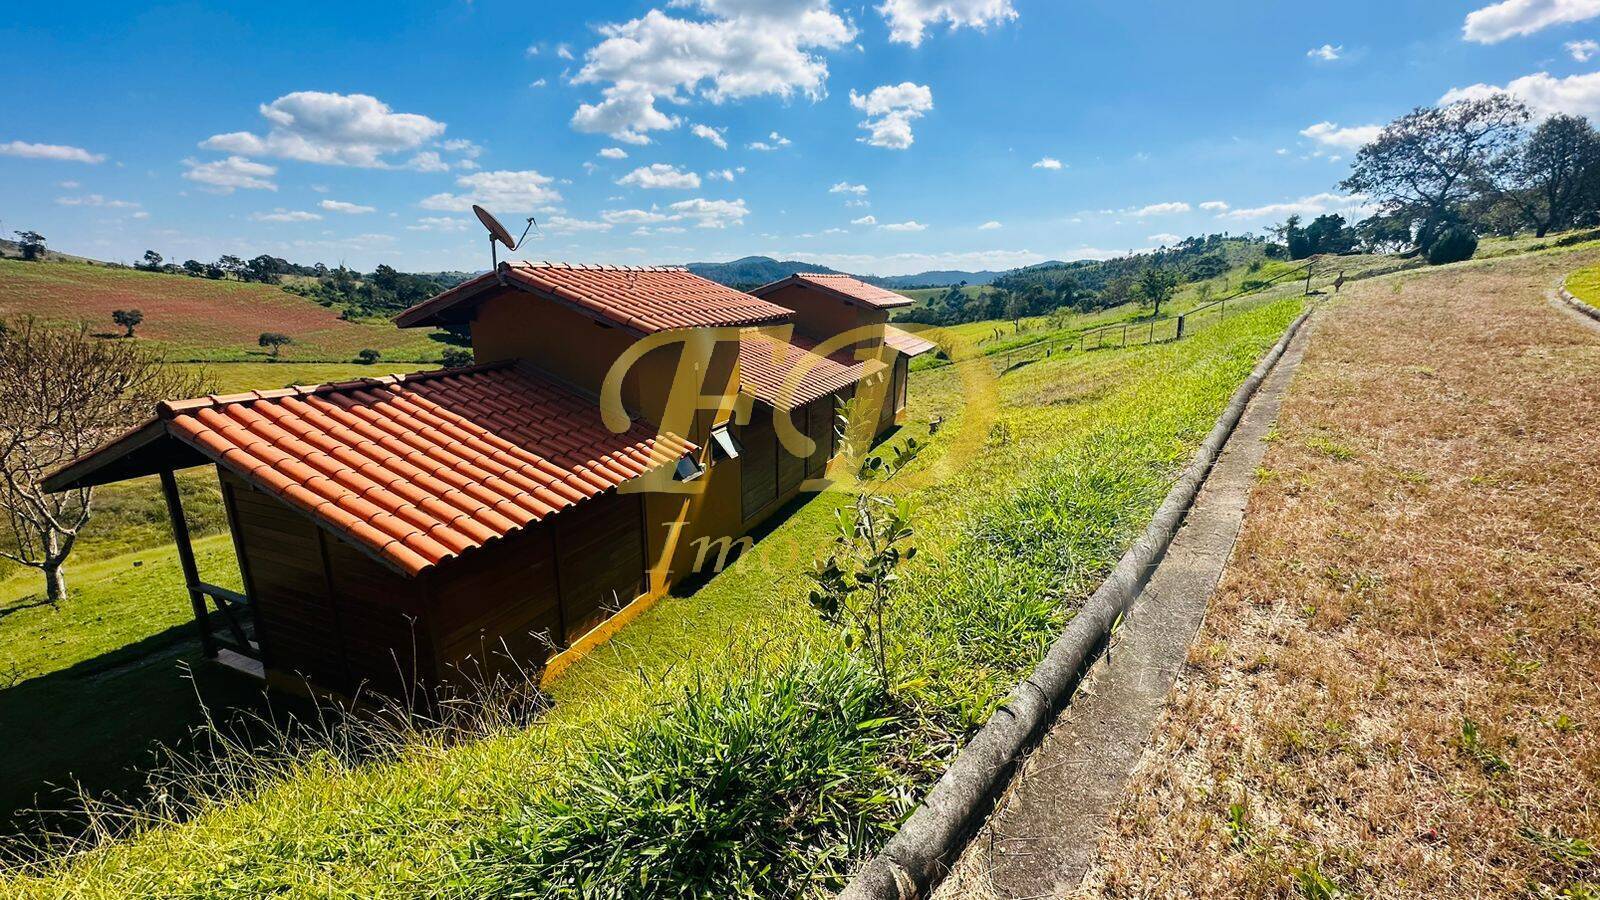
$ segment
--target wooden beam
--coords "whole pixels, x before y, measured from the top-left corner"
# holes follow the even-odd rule
[[[207,658],[216,658],[217,648],[208,623],[207,606],[202,590],[188,528],[182,506],[179,490],[172,469],[162,469],[159,474],[163,493],[169,513],[173,535],[200,636],[202,651]]]

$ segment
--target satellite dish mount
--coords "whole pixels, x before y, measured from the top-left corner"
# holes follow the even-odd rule
[[[531,216],[526,219],[527,224],[521,237],[514,241],[510,233],[495,216],[479,205],[474,204],[471,208],[479,220],[488,231],[491,250],[492,268],[498,268],[497,244],[503,244],[510,250],[515,251],[526,238],[530,230],[536,228],[535,218]]]

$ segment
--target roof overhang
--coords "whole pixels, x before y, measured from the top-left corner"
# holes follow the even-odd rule
[[[52,472],[41,481],[41,487],[52,493],[91,487],[157,474],[161,472],[212,464],[211,459],[170,433],[164,419],[153,418],[88,454],[68,463]]]
[[[833,288],[822,282],[804,277],[805,273],[798,273],[748,291],[754,296],[763,298],[767,295],[790,286],[799,286],[816,290],[854,306],[866,309],[881,310],[900,308],[913,305],[916,301],[908,297],[903,297],[903,302],[885,303],[870,302]]]

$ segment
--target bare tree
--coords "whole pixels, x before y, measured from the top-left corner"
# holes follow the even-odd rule
[[[1387,125],[1377,140],[1359,150],[1350,176],[1341,183],[1341,189],[1373,198],[1385,216],[1400,216],[1416,224],[1416,247],[1425,251],[1444,227],[1459,217],[1463,206],[1477,195],[1519,137],[1531,114],[1525,105],[1508,95],[1496,94],[1482,99],[1463,101],[1441,108],[1421,107]]]
[[[38,484],[53,469],[91,450],[150,415],[157,400],[205,394],[204,376],[167,365],[163,358],[132,343],[92,338],[87,327],[64,330],[49,329],[30,319],[21,319],[0,332],[0,503],[11,531],[9,546],[0,547],[0,556],[43,572],[48,602],[58,604],[67,594],[63,565],[92,511],[92,488],[48,494]]]

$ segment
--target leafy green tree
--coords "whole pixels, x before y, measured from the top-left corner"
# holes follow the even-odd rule
[[[182,264],[182,268],[185,274],[191,277],[203,277],[206,273],[206,265],[194,259],[188,259]]]
[[[134,330],[145,319],[140,309],[118,309],[113,312],[112,319],[115,324],[125,329],[124,338],[131,338],[135,337]]]
[[[1456,225],[1443,231],[1430,248],[1427,255],[1428,262],[1433,265],[1438,265],[1469,260],[1475,254],[1478,244],[1478,238],[1464,226]]]
[[[1342,190],[1371,197],[1383,215],[1400,217],[1414,224],[1415,246],[1425,253],[1443,229],[1460,220],[1465,206],[1479,194],[1483,185],[1494,181],[1531,114],[1524,104],[1504,93],[1460,102],[1443,107],[1420,107],[1387,125],[1376,140],[1359,149],[1350,175],[1339,184]]]
[[[843,629],[846,647],[866,655],[878,674],[882,694],[889,695],[893,686],[888,659],[887,615],[898,580],[898,565],[914,557],[916,548],[909,544],[913,534],[907,505],[890,498],[865,492],[858,494],[853,508],[839,513],[833,552],[809,573],[813,586],[809,596],[812,605],[826,623]]]
[[[1600,135],[1585,118],[1567,115],[1555,115],[1541,123],[1522,146],[1512,152],[1502,167],[1503,175],[1498,194],[1511,202],[1524,220],[1542,239],[1550,230],[1570,227],[1584,209],[1594,210],[1600,198]]]
[[[37,232],[31,230],[15,232],[23,258],[30,261],[40,260],[46,253],[46,238]]]
[[[472,365],[474,361],[473,353],[465,348],[453,347],[448,347],[441,353],[441,362],[444,367],[453,368]]]
[[[273,359],[278,359],[281,347],[295,342],[289,335],[276,332],[264,332],[258,336],[258,346],[268,349]]]
[[[1137,282],[1137,290],[1140,297],[1145,301],[1153,305],[1153,317],[1159,317],[1161,304],[1170,299],[1177,289],[1179,281],[1176,271],[1165,268],[1149,268],[1142,273]]]
[[[366,365],[372,365],[379,361],[381,357],[380,351],[370,348],[365,348],[358,352],[357,357],[357,361]]]
[[[163,261],[163,256],[155,250],[147,250],[143,255],[143,265],[138,267],[154,272],[160,271]]]

